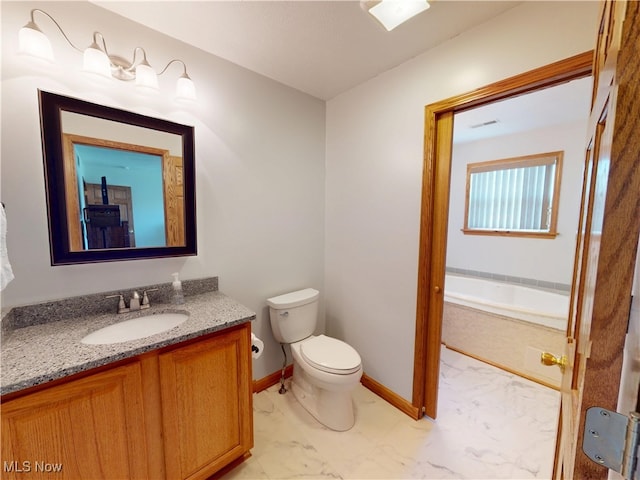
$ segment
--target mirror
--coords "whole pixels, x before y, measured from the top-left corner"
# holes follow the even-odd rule
[[[52,265],[196,255],[194,131],[192,127],[47,92],[39,91],[51,257]]]

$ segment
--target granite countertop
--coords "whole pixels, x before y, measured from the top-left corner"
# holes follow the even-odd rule
[[[249,309],[218,291],[186,296],[184,305],[175,305],[168,303],[152,305],[149,309],[121,314],[109,313],[82,315],[45,323],[15,328],[3,336],[1,356],[1,383],[0,394],[7,394],[137,355],[253,320],[256,315]],[[141,339],[106,345],[85,345],[80,340],[87,334],[109,325],[142,316],[169,312],[189,314],[189,319],[173,329]]]

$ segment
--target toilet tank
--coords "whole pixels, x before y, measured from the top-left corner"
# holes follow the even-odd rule
[[[267,299],[267,303],[270,308],[270,320],[273,334],[276,340],[281,343],[293,343],[299,341],[312,335],[315,330],[317,319],[319,291],[311,288],[307,288]]]

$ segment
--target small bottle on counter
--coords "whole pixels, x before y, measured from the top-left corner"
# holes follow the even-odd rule
[[[181,281],[179,279],[179,273],[176,272],[171,275],[175,278],[172,283],[173,291],[173,295],[172,302],[175,304],[184,304],[185,302]]]

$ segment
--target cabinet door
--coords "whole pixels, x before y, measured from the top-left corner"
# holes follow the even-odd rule
[[[159,359],[160,369],[165,452],[165,462],[167,478],[176,479],[189,479],[206,478],[234,460],[244,455],[253,446],[252,427],[252,389],[250,347],[250,325],[246,324],[202,341],[161,354]]]
[[[144,417],[142,408],[141,371],[139,363],[133,363],[84,378],[56,386],[6,402],[2,406],[2,454],[1,477],[6,479],[21,478],[90,479],[119,479],[148,478]]]

